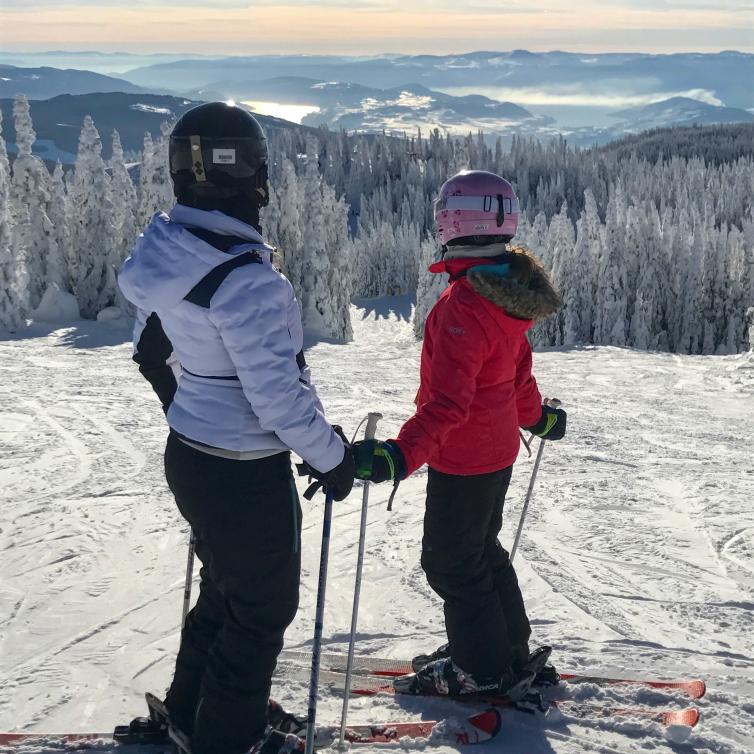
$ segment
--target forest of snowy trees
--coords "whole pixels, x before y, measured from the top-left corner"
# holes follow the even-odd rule
[[[748,318],[754,305],[754,163],[749,140],[726,132],[726,161],[707,159],[724,127],[704,129],[676,129],[651,135],[651,155],[642,155],[642,144],[573,151],[562,139],[545,143],[515,138],[510,149],[489,142],[481,135],[452,140],[437,133],[401,138],[291,128],[270,133],[272,199],[261,220],[266,237],[279,248],[283,268],[296,289],[306,326],[326,336],[347,341],[351,336],[349,309],[350,296],[378,296],[417,292],[415,330],[420,337],[426,313],[445,285],[443,277],[425,272],[441,252],[432,234],[432,201],[446,177],[466,167],[493,170],[516,185],[523,211],[516,242],[531,248],[551,270],[563,294],[563,311],[532,331],[534,346],[605,344],[697,354],[734,353],[749,348]],[[143,155],[135,173],[129,171],[117,133],[112,135],[112,156],[106,161],[94,122],[84,119],[75,168],[65,174],[59,163],[51,173],[31,149],[35,138],[28,100],[19,95],[12,110],[17,136],[17,153],[11,166],[0,131],[0,330],[17,330],[35,313],[49,290],[74,295],[82,316],[92,318],[112,307],[126,308],[117,290],[115,274],[139,232],[157,209],[169,209],[173,201],[167,166],[168,124],[157,139],[145,136]],[[674,156],[674,144],[683,144],[682,156]]]

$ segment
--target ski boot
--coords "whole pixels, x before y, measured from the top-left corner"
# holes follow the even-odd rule
[[[553,665],[548,663],[553,648],[546,646],[542,646],[531,652],[528,657],[522,668],[524,672],[535,672],[535,679],[533,685],[540,688],[545,688],[559,685],[560,677]]]
[[[268,725],[264,737],[251,748],[249,754],[293,754],[305,751],[305,740],[292,733],[287,734]]]
[[[449,644],[445,643],[429,654],[422,654],[418,655],[412,659],[411,663],[413,671],[417,673],[425,666],[439,659],[450,657]]]
[[[426,665],[416,673],[393,679],[393,686],[398,693],[450,696],[474,695],[504,696],[513,701],[523,698],[529,691],[536,674],[530,671],[518,673],[509,668],[502,677],[489,677],[476,679],[454,664],[451,657],[438,659]]]
[[[269,726],[273,729],[285,734],[293,734],[300,737],[305,735],[307,727],[307,719],[299,717],[287,711],[277,702],[270,698],[268,702],[267,713],[267,718]]]
[[[116,742],[123,744],[140,744],[145,745],[152,744],[159,745],[168,744],[170,740],[168,729],[169,725],[167,711],[162,702],[152,694],[146,693],[146,700],[149,711],[149,717],[136,717],[128,725],[118,726],[114,729],[113,738]]]
[[[545,688],[558,685],[560,678],[554,667],[548,663],[552,648],[548,646],[542,646],[529,653],[528,649],[524,649],[526,660],[522,663],[514,663],[514,668],[523,672],[532,670],[537,674],[533,686]],[[427,654],[420,654],[413,658],[411,663],[413,669],[416,674],[425,666],[439,659],[450,657],[449,644],[447,643],[437,648],[434,652]]]

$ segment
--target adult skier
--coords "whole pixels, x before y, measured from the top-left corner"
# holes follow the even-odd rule
[[[177,203],[168,214],[157,212],[118,275],[122,292],[138,309],[134,359],[160,399],[170,428],[165,454],[165,475],[180,511],[195,532],[197,557],[202,561],[200,595],[183,628],[174,676],[165,701],[172,726],[189,736],[194,754],[240,754],[249,750],[269,752],[298,745],[267,726],[267,708],[272,674],[288,627],[298,607],[301,511],[291,469],[290,450],[296,450],[339,501],[349,493],[354,479],[354,458],[337,431],[327,422],[302,352],[302,323],[292,286],[272,265],[273,250],[261,237],[259,210],[268,202],[267,143],[259,123],[243,109],[223,103],[208,103],[188,111],[177,123],[170,138],[170,171]],[[170,361],[181,366],[177,380]]]
[[[566,412],[544,405],[531,370],[533,355],[525,333],[535,321],[553,314],[561,302],[541,263],[526,250],[509,246],[518,226],[519,204],[510,182],[486,171],[463,171],[443,184],[435,208],[436,226],[443,250],[442,260],[429,268],[433,273],[448,273],[450,283],[429,314],[425,327],[416,413],[404,425],[395,440],[356,442],[357,476],[376,482],[403,479],[425,463],[429,464],[421,563],[431,587],[443,600],[448,642],[433,653],[414,658],[415,674],[394,681],[403,692],[457,695],[484,692],[523,696],[543,662],[529,664],[530,627],[515,572],[498,539],[505,497],[519,449],[519,426],[549,441],[565,436]]]

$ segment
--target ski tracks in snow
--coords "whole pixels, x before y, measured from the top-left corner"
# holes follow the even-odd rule
[[[699,704],[703,721],[685,742],[649,722],[550,720],[548,724],[506,712],[504,733],[489,748],[502,754],[684,752],[739,754],[752,751],[754,703],[754,514],[754,476],[750,453],[739,440],[754,435],[754,419],[740,410],[742,397],[754,395],[754,370],[741,369],[745,357],[677,357],[608,347],[535,353],[535,369],[543,394],[560,396],[569,412],[569,437],[547,447],[517,563],[537,642],[554,645],[554,660],[566,669],[628,675],[707,677],[711,691]],[[142,712],[141,694],[167,686],[177,645],[187,533],[164,482],[161,457],[166,429],[156,400],[131,363],[128,335],[91,322],[0,343],[0,402],[4,419],[0,434],[0,549],[4,564],[0,590],[0,728],[105,729]],[[428,586],[419,565],[426,474],[420,472],[400,486],[393,512],[385,510],[389,487],[372,486],[358,638],[361,653],[407,658],[444,641],[441,605]],[[414,407],[420,349],[408,323],[408,300],[362,301],[353,310],[355,341],[345,346],[324,342],[310,344],[307,356],[330,419],[352,432],[369,409],[383,412],[377,437],[393,437]],[[335,505],[325,630],[325,648],[344,651],[348,638],[362,488],[358,485],[348,500]],[[311,643],[323,504],[301,500],[304,511],[301,608],[285,639],[288,647],[306,649]],[[446,717],[469,708],[444,700],[379,697],[352,700],[352,721]],[[607,690],[583,686],[577,694],[620,704],[688,705],[684,698],[628,687]],[[510,547],[532,465],[523,453],[516,466],[506,508],[502,543]],[[275,682],[274,692],[284,704],[301,711],[306,695],[305,682]],[[342,700],[322,692],[319,720],[337,721]]]

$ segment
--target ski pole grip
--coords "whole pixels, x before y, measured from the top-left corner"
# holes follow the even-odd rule
[[[545,405],[551,408],[556,409],[561,408],[563,404],[561,400],[557,398],[547,398],[544,402]]]
[[[369,412],[365,432],[364,438],[368,440],[374,439],[376,433],[376,429],[378,421],[383,418],[382,414],[378,412]]]

